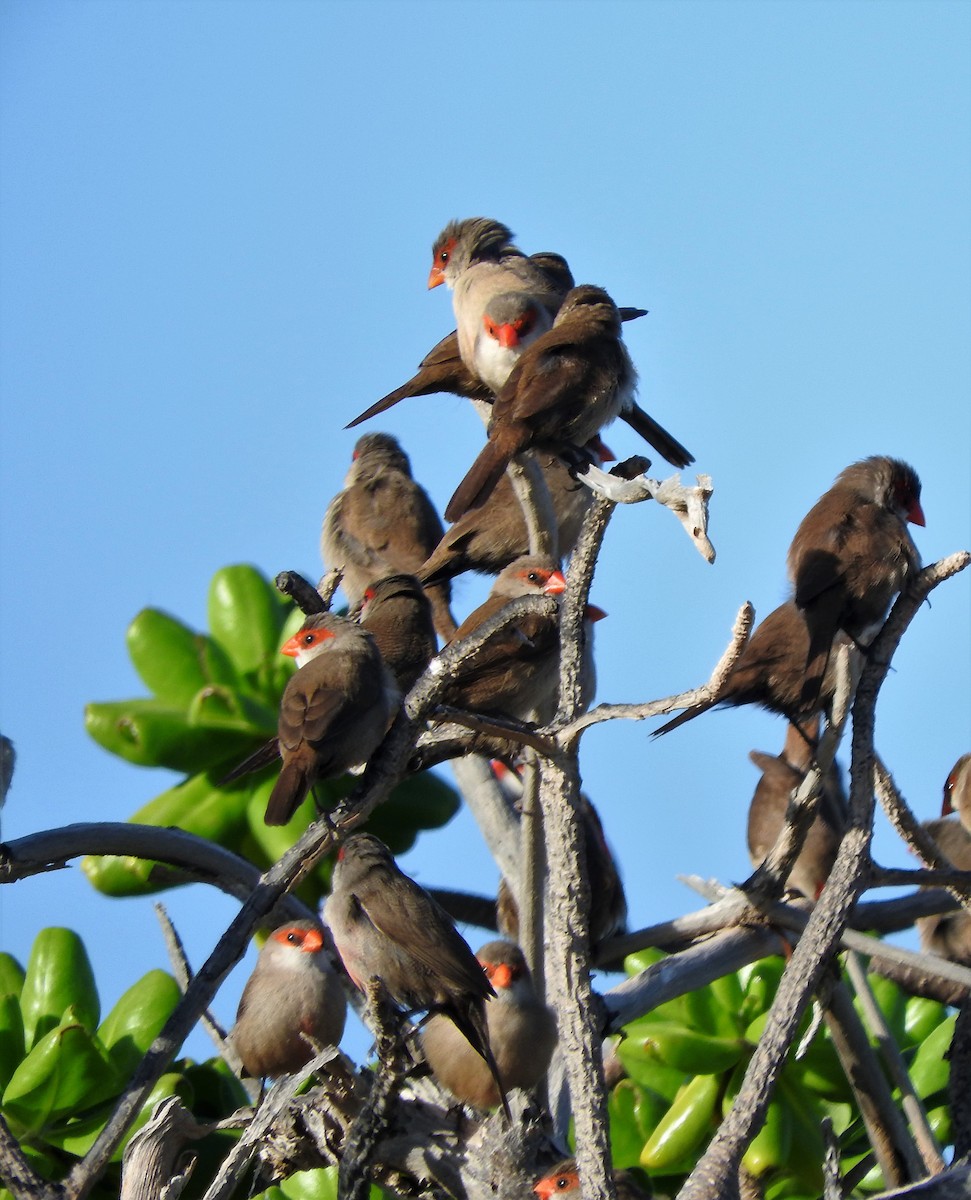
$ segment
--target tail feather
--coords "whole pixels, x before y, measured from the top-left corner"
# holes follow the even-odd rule
[[[686,709],[671,720],[652,732],[651,737],[656,738],[684,724],[714,707],[720,701],[716,700],[710,700]]]
[[[445,517],[450,522],[456,521],[470,509],[480,507],[489,497],[502,476],[512,456],[511,454],[498,448],[497,444],[490,440],[486,444],[453,495],[445,511]]]
[[[421,393],[417,391],[409,384],[405,384],[391,392],[376,402],[346,425],[344,429],[350,429],[379,414],[392,407],[402,400]]]
[[[265,815],[265,823],[270,826],[286,825],[305,798],[310,786],[310,779],[305,764],[291,760],[284,763],[282,770],[269,798]]]
[[[632,402],[630,407],[620,413],[621,418],[627,423],[650,445],[669,462],[680,469],[686,467],[695,461],[689,451],[642,409],[637,404]]]
[[[471,1001],[465,1011],[456,1008],[447,1009],[447,1014],[475,1051],[485,1062],[496,1085],[500,1098],[500,1103],[507,1121],[511,1124],[512,1117],[507,1098],[505,1086],[491,1048],[481,1001]]]
[[[265,743],[241,762],[234,767],[218,781],[218,786],[222,787],[242,776],[258,770],[279,758],[279,748],[278,739],[274,737]]]

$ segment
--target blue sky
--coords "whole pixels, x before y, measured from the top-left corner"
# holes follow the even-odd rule
[[[971,545],[971,5],[959,3],[543,2],[176,3],[9,0],[0,11],[0,403],[0,649],[2,728],[18,744],[18,773],[3,816],[5,837],[76,820],[125,818],[168,782],[105,755],[82,731],[83,703],[143,693],[124,652],[124,627],[140,608],[154,604],[202,627],[209,576],[232,561],[319,575],[319,522],[347,467],[354,438],[345,421],[404,379],[453,322],[445,291],[425,291],[431,241],[449,218],[485,214],[507,222],[524,249],[564,252],[576,275],[651,313],[626,331],[644,406],[684,442],[715,481],[710,530],[719,558],[707,567],[669,516],[647,504],[616,514],[598,568],[593,598],[611,614],[597,629],[600,700],[647,700],[705,680],[745,599],[763,616],[785,596],[785,551],[801,517],[847,463],[876,452],[907,458],[922,475],[927,528],[914,531],[925,562]],[[712,714],[652,745],[645,725],[599,727],[583,743],[582,774],[620,856],[636,923],[666,919],[698,904],[674,877],[690,872],[736,881],[747,873],[744,817],[757,777],[747,751],[782,747],[782,720],[745,710]],[[937,815],[944,776],[971,743],[969,578],[940,588],[916,618],[885,688],[877,723],[878,747],[919,815]],[[0,945],[23,956],[44,924],[72,923],[90,942],[107,1004],[163,954],[148,903],[100,899],[73,870],[0,892]],[[399,406],[376,426],[400,437],[431,496],[442,506],[483,438],[468,404],[434,396]],[[496,873],[465,815],[424,840],[403,864],[423,882],[491,890]],[[198,964],[234,908],[192,889],[167,900]],[[908,861],[880,821],[878,856],[888,864]],[[214,1005],[230,1021],[243,975],[240,971]],[[607,437],[622,457],[642,448],[623,425]],[[482,595],[472,581],[455,592],[460,618]]]

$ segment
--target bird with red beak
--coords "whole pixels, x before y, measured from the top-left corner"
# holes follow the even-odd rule
[[[314,921],[296,921],[275,930],[263,945],[255,967],[244,988],[229,1039],[248,1074],[258,1079],[298,1072],[315,1054],[314,1042],[322,1046],[339,1044],[346,1018],[346,1002],[341,985],[326,957],[323,933]]]
[[[484,1005],[489,1042],[505,1088],[532,1089],[545,1076],[557,1039],[556,1023],[553,1014],[536,996],[528,966],[520,948],[512,942],[497,940],[488,943],[478,951],[477,958],[495,993]],[[435,1015],[424,1026],[421,1039],[426,1058],[436,1079],[459,1100],[476,1108],[488,1110],[501,1102],[496,1082],[486,1063],[447,1017]]]

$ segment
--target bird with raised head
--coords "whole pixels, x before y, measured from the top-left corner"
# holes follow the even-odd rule
[[[495,1083],[504,1112],[509,1115],[503,1082],[489,1043],[485,1011],[486,1001],[496,994],[483,969],[447,914],[425,890],[399,869],[386,845],[371,834],[353,834],[340,847],[332,878],[332,889],[323,913],[348,976],[365,993],[371,980],[379,980],[393,1002],[409,1012],[424,1010],[446,1016],[486,1064]]]
[[[915,470],[904,462],[884,456],[873,456],[848,466],[801,521],[788,552],[787,565],[797,607],[805,613],[810,635],[804,688],[808,698],[821,687],[834,638],[841,630],[860,647],[868,646],[885,619],[891,602],[912,574],[920,569],[920,556],[907,527],[909,522],[923,527],[925,520],[920,503],[921,485]]]
[[[255,967],[244,988],[229,1039],[248,1074],[256,1078],[274,1077],[299,1071],[316,1054],[313,1041],[323,1046],[339,1044],[346,1018],[346,1001],[339,980],[327,959],[322,931],[315,921],[295,921],[273,930],[261,949]]]

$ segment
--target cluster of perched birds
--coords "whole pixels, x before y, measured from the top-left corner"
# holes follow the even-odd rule
[[[444,283],[452,290],[457,327],[425,357],[416,375],[349,423],[354,426],[406,398],[446,390],[469,398],[487,420],[487,441],[446,506],[447,533],[396,439],[380,432],[360,437],[344,487],[327,508],[320,545],[326,568],[339,571],[350,614],[314,614],[282,649],[298,663],[282,697],[277,739],[242,765],[247,770],[279,756],[282,766],[265,814],[270,825],[287,822],[315,784],[366,764],[383,739],[400,703],[444,643],[459,642],[520,595],[562,595],[567,584],[557,561],[530,555],[527,523],[506,468],[517,456],[531,456],[548,490],[561,555],[573,549],[592,496],[581,475],[610,458],[599,434],[618,415],[677,468],[694,461],[687,450],[634,402],[636,374],[622,339],[622,324],[644,311],[618,308],[602,288],[575,284],[564,258],[552,253],[525,255],[513,245],[511,231],[495,220],[475,218],[449,224],[434,243],[429,288]],[[834,649],[843,643],[864,654],[896,595],[921,564],[907,524],[925,524],[914,469],[889,457],[872,457],[847,467],[799,525],[787,558],[793,596],[758,625],[717,697],[680,714],[656,732],[664,733],[717,704],[759,704],[791,722],[781,756],[752,755],[763,772],[748,829],[753,859],[764,854],[781,827],[789,795],[811,763],[820,718],[834,699]],[[516,900],[505,882],[499,904],[501,938],[474,954],[434,899],[398,868],[386,847],[370,834],[354,834],[341,845],[324,916],[347,975],[362,991],[376,977],[403,1010],[431,1012],[422,1034],[423,1051],[436,1078],[456,1099],[480,1109],[503,1105],[507,1088],[531,1088],[544,1077],[556,1039],[555,1021],[533,989],[525,958],[516,943]],[[344,996],[326,959],[321,928],[299,923],[277,931],[267,940],[242,999],[232,1039],[249,1074],[265,1077],[295,1070],[310,1059],[312,1041],[336,1044],[344,1028]],[[448,682],[443,702],[451,708],[543,726],[555,715],[559,680],[559,619],[530,613],[494,636],[468,669],[460,665]],[[593,806],[583,802],[588,871],[597,874],[591,926],[595,943],[625,927],[624,892]],[[467,570],[496,576],[487,600],[459,624],[451,614],[450,580]],[[825,878],[816,844],[825,831],[811,833],[790,883],[814,897]],[[575,1167],[567,1162],[535,1186],[540,1197],[576,1189]],[[821,821],[838,831],[842,801],[837,773],[831,775]],[[602,612],[588,608],[584,702],[594,693],[589,628]],[[511,795],[519,786],[512,759],[497,769]],[[968,795],[967,763],[960,784]]]

